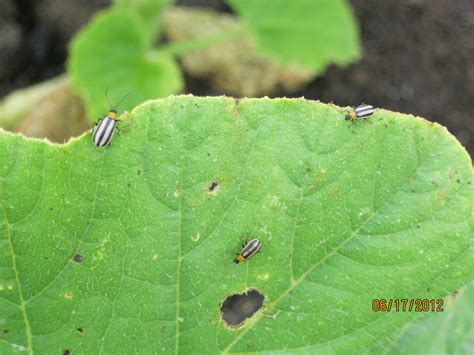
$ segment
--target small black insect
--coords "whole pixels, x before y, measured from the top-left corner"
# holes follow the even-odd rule
[[[217,181],[213,181],[210,185],[209,184],[208,191],[212,192],[216,190],[216,189],[219,185]]]

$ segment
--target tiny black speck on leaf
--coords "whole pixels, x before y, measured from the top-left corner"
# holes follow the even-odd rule
[[[137,175],[140,175],[141,173],[141,171],[139,170],[137,170]]]
[[[211,192],[215,191],[216,189],[219,185],[217,181],[214,181],[209,185],[208,190]]]
[[[74,261],[78,263],[82,263],[84,260],[83,256],[79,254],[76,254],[73,258]]]
[[[78,326],[77,331],[82,334],[84,331],[85,330],[81,327],[79,327]]]

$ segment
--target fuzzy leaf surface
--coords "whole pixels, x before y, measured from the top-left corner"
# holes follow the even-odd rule
[[[373,298],[440,298],[472,281],[472,171],[470,158],[456,140],[443,127],[415,117],[378,109],[373,116],[352,126],[336,106],[298,99],[263,99],[201,98],[182,96],[147,102],[122,117],[121,130],[106,149],[93,146],[90,133],[61,146],[0,131],[0,353],[7,354],[22,350],[44,353],[70,351],[74,353],[196,353],[283,351],[321,353],[380,352],[389,350],[400,331],[418,316],[417,312],[373,312]],[[231,329],[221,320],[220,305],[227,296],[240,293],[255,288],[265,297],[264,306],[238,329]],[[246,235],[261,239],[263,251],[241,265],[231,263]],[[213,181],[220,185],[211,193],[208,188]]]

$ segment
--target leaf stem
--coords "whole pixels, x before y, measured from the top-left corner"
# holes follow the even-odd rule
[[[242,35],[248,33],[248,28],[242,24],[237,27],[230,30],[225,31],[206,37],[187,40],[171,43],[165,45],[153,50],[150,54],[153,57],[157,55],[162,55],[162,54],[175,56],[200,49],[206,48],[218,43],[223,42]]]

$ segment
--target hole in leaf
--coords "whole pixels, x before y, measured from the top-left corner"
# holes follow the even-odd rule
[[[264,296],[255,290],[249,290],[248,292],[241,294],[235,294],[230,296],[225,299],[220,308],[222,317],[226,324],[232,326],[237,326],[242,324],[246,319],[250,317],[263,307]]]
[[[70,355],[71,353],[72,352],[68,349],[66,349],[63,351],[63,355]]]
[[[84,260],[83,256],[79,254],[76,254],[73,258],[74,261],[78,263],[82,263]]]

